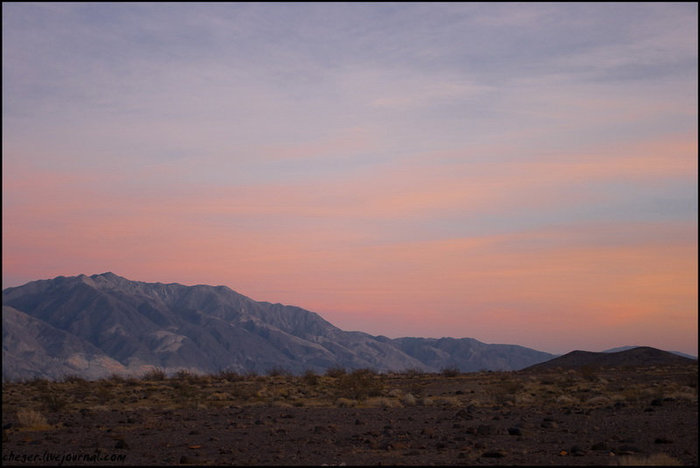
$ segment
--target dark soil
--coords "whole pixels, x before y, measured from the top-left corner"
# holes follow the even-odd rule
[[[662,398],[634,403],[618,402],[601,407],[493,405],[374,407],[285,407],[246,405],[199,409],[191,408],[112,409],[43,413],[51,428],[46,430],[26,430],[19,427],[15,417],[3,414],[3,465],[59,465],[61,456],[65,465],[399,465],[599,465],[638,464],[647,456],[665,454],[662,463],[698,465],[698,407],[695,399]]]

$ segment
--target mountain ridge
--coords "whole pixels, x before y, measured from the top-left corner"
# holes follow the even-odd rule
[[[224,370],[240,372],[266,372],[272,369],[283,369],[297,374],[306,370],[322,371],[331,367],[370,368],[380,371],[415,369],[432,372],[452,367],[464,372],[486,370],[516,370],[552,359],[555,355],[517,345],[483,343],[473,338],[435,338],[374,336],[360,331],[344,331],[324,319],[318,314],[296,306],[255,301],[226,286],[192,285],[133,281],[109,272],[93,275],[61,276],[51,279],[39,280],[3,290],[3,364],[3,380],[37,376],[58,378],[71,372],[92,377],[114,373],[137,374],[159,367],[170,373],[183,370],[199,373],[212,373]],[[50,361],[54,363],[50,369],[40,363]],[[30,328],[24,330],[21,324],[31,324]]]

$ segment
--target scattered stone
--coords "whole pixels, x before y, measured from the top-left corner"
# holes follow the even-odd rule
[[[115,446],[115,449],[129,449],[129,445],[123,440],[125,439],[117,439]]]
[[[632,455],[640,453],[641,451],[640,449],[634,446],[628,445],[622,445],[616,450],[615,451],[616,455]]]
[[[467,409],[460,409],[455,415],[456,418],[459,418],[467,420],[471,420],[474,418],[473,417]]]
[[[663,437],[659,437],[661,438],[656,438],[654,441],[654,443],[659,444],[668,444],[673,443],[673,440]]]
[[[586,453],[586,451],[579,446],[577,445],[576,445],[572,447],[571,448],[569,452],[574,456],[584,456]]]
[[[608,447],[606,442],[602,441],[594,444],[591,446],[591,450],[599,450],[601,451],[608,450]]]
[[[490,451],[484,452],[481,456],[481,457],[488,458],[502,458],[506,456],[505,452],[501,450],[492,450]]]
[[[509,435],[518,436],[522,436],[522,431],[520,428],[516,427],[510,427],[512,428],[508,428],[508,433]]]
[[[476,430],[476,434],[479,435],[489,435],[493,434],[493,427],[490,425],[479,425]]]
[[[652,406],[662,406],[662,400],[661,398],[657,398],[653,400],[652,400],[650,404]]]
[[[545,419],[540,425],[540,427],[548,429],[555,429],[559,427],[557,423],[556,422],[551,420]]]

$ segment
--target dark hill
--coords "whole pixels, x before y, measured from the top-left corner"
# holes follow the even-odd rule
[[[586,366],[595,367],[632,367],[647,366],[684,365],[698,361],[677,355],[673,353],[650,347],[637,347],[617,352],[592,352],[576,350],[559,357],[525,368],[524,371],[535,371],[559,368],[564,369],[573,369]]]

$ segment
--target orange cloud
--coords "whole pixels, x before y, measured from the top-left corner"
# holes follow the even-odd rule
[[[569,162],[553,159],[495,164],[450,160],[441,165],[424,163],[422,159],[386,166],[372,174],[346,176],[323,182],[175,189],[150,193],[130,192],[121,186],[121,176],[84,173],[59,174],[13,169],[11,178],[5,173],[3,221],[3,268],[16,274],[47,276],[112,271],[137,280],[227,285],[257,299],[291,303],[317,311],[341,327],[388,334],[471,336],[487,341],[526,343],[517,334],[545,339],[547,333],[572,339],[607,336],[609,327],[651,336],[655,330],[671,346],[673,336],[692,350],[697,321],[697,221],[666,223],[592,223],[463,238],[402,241],[413,236],[396,236],[397,221],[410,220],[406,228],[421,228],[423,220],[437,213],[495,213],[515,207],[540,209],[547,206],[563,206],[575,199],[559,193],[575,180],[630,179],[644,183],[662,178],[696,178],[696,143],[681,139],[622,148],[603,149],[588,158],[572,157]]]

